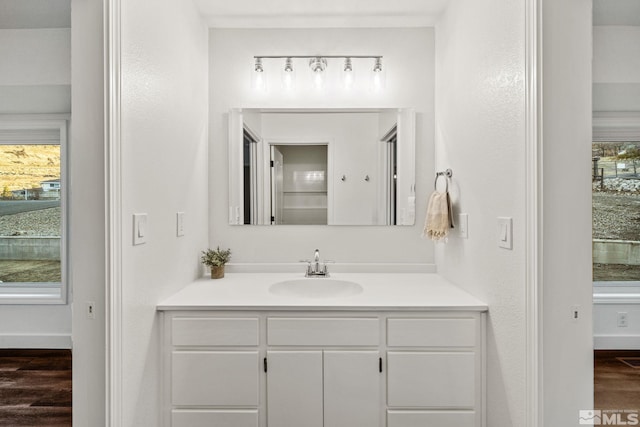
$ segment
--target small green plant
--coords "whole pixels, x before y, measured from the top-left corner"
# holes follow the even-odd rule
[[[231,249],[221,250],[219,246],[215,250],[209,249],[202,252],[201,260],[203,264],[209,267],[213,267],[222,266],[226,264],[231,258]]]
[[[12,198],[12,194],[8,186],[6,185],[5,184],[1,197],[4,199],[10,199]]]

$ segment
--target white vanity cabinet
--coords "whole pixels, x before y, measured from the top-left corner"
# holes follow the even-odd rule
[[[163,418],[165,427],[415,427],[421,426],[456,427],[483,427],[484,385],[484,313],[479,311],[240,311],[205,311],[163,310]]]
[[[442,427],[471,427],[483,425],[483,395],[482,373],[484,369],[484,316],[462,313],[441,317],[400,317],[390,316],[387,321],[387,427],[408,427],[432,425]]]

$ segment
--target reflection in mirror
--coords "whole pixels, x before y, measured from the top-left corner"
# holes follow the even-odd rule
[[[330,110],[235,109],[230,111],[229,152],[229,224],[316,225],[413,225],[415,221],[415,121],[413,109],[353,109]]]

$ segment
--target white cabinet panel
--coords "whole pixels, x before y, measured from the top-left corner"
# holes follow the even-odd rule
[[[379,355],[378,351],[324,351],[324,427],[375,427],[380,425],[380,388]]]
[[[258,410],[173,410],[171,415],[172,427],[258,427]]]
[[[258,406],[259,368],[258,351],[231,351],[189,352],[174,351],[172,355],[172,405],[183,406],[213,405],[218,406]]]
[[[469,352],[442,352],[388,352],[387,361],[387,394],[389,407],[408,408],[418,407],[433,408],[473,408],[475,404],[476,375],[475,368],[475,353]]]
[[[390,318],[387,322],[387,340],[389,346],[422,347],[473,347],[476,343],[476,324],[475,319],[467,319],[453,318],[447,319],[441,318],[437,319],[433,318],[414,319],[406,318]]]
[[[472,411],[387,411],[387,427],[414,427],[423,426],[452,427],[475,427],[476,413]]]
[[[196,318],[185,317],[172,319],[172,344],[176,346],[258,346],[258,318]]]
[[[322,351],[267,351],[268,364],[267,383],[267,414],[269,427],[323,427],[323,374]]]
[[[352,346],[378,346],[380,339],[380,321],[376,318],[269,318],[267,325],[267,344],[272,346],[277,345],[292,345],[337,346],[341,345]]]

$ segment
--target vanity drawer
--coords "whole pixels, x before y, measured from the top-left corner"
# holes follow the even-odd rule
[[[258,333],[258,318],[209,318],[177,317],[172,320],[172,344],[175,346],[257,346],[259,342]]]
[[[359,346],[378,346],[380,339],[380,321],[376,318],[267,318],[267,344],[274,346],[331,346],[336,345]]]
[[[174,427],[235,427],[239,426],[248,427],[258,427],[258,410],[173,410],[171,416],[171,426]]]
[[[390,411],[387,412],[387,427],[406,427],[427,426],[450,427],[475,427],[475,423],[476,413],[472,411]]]
[[[260,372],[259,353],[255,351],[217,351],[213,352],[187,351],[177,351],[172,353],[171,370],[171,388],[172,404],[176,406],[214,406],[257,407],[259,402],[259,384]]]
[[[387,346],[406,347],[474,347],[476,344],[476,320],[471,318],[391,318],[387,320]]]

